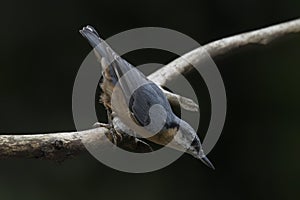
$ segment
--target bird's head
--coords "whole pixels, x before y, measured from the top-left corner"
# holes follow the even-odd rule
[[[184,148],[187,153],[202,161],[205,165],[213,169],[215,169],[213,165],[206,156],[202,148],[202,146],[200,140],[195,131],[188,123],[183,120],[180,119],[179,128],[176,135],[175,134],[174,139],[176,142],[177,143]]]

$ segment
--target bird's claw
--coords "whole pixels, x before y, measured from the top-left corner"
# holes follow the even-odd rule
[[[139,139],[135,137],[135,140],[137,147],[138,150],[139,146],[143,148],[144,150],[145,147],[148,148],[148,150],[147,148],[148,152],[152,152],[153,150],[151,146],[147,143],[142,140]]]
[[[113,144],[116,145],[118,144],[118,141],[122,141],[123,138],[122,135],[115,130],[112,124],[108,124],[97,122],[93,124],[93,128],[97,128],[102,127],[109,129],[109,135],[106,136],[108,137],[110,141],[112,141]]]
[[[123,138],[121,134],[116,131],[113,126],[110,126],[109,131],[110,129],[109,134],[108,138],[112,141],[112,142],[116,147],[118,143],[119,140],[119,142],[122,141]]]
[[[94,123],[92,127],[94,128],[98,128],[103,127],[109,129],[113,128],[112,127],[112,125],[98,122],[97,122],[95,123]]]

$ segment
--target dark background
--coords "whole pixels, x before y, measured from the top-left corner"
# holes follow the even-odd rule
[[[105,166],[86,153],[60,164],[48,161],[15,159],[0,161],[0,199],[121,199],[283,199],[299,199],[300,164],[299,159],[299,118],[300,38],[299,33],[285,37],[266,46],[254,45],[217,58],[215,61],[222,75],[226,87],[228,102],[228,113],[222,136],[209,156],[216,167],[215,171],[209,169],[200,162],[186,154],[169,166],[158,171],[144,174],[130,174],[117,171]],[[103,1],[50,1],[18,1],[12,0],[0,3],[0,45],[0,133],[37,133],[75,130],[72,115],[72,89],[76,74],[82,61],[91,49],[78,32],[82,26],[90,24],[96,27],[104,38],[128,29],[146,26],[155,26],[174,29],[190,36],[202,44],[224,37],[296,18],[300,13],[300,0],[272,1],[210,1],[133,1],[129,2]],[[158,61],[165,63],[171,60],[169,56],[155,51],[146,51],[128,55],[129,61],[136,64]]]

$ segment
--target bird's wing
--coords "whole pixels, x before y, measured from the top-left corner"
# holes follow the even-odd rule
[[[129,109],[135,122],[142,126],[147,126],[150,122],[149,109],[154,105],[159,104],[165,109],[166,113],[171,113],[172,111],[169,103],[161,89],[154,83],[152,81],[148,80],[146,76],[136,68],[134,67],[124,59],[120,57],[117,53],[113,51],[109,45],[103,40],[99,36],[93,27],[89,26],[83,28],[80,32],[88,41],[93,48],[98,58],[101,59],[101,64],[105,73],[107,73],[108,77],[113,85],[119,84],[117,85],[120,87]]]
[[[103,70],[108,76],[113,85],[118,83],[121,88],[127,102],[128,103],[132,93],[140,86],[149,83],[149,81],[143,73],[142,73],[124,59],[119,56],[104,40],[100,38],[98,33],[96,31],[92,26],[85,26],[80,32],[88,41],[94,49],[94,51],[101,63]]]
[[[153,83],[147,83],[149,84],[145,84],[136,90],[135,90],[130,99],[129,104],[129,109],[132,113],[133,116],[138,123],[142,126],[147,126],[150,122],[150,117],[149,112],[151,107],[155,105],[160,105],[164,108],[167,113],[172,112],[171,108],[166,98],[163,93],[157,85]],[[159,112],[159,110],[156,111]],[[159,115],[159,113],[156,114]]]

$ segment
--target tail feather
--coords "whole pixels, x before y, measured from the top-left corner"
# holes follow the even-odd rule
[[[106,60],[106,62],[110,63],[114,61],[117,55],[110,47],[99,35],[95,29],[91,26],[88,25],[81,30],[79,31],[82,35],[83,37],[87,39],[89,43],[93,48],[100,61],[101,61],[101,58],[105,58]]]
[[[128,81],[123,81],[119,82],[123,92],[125,96],[132,93],[131,87],[129,83],[133,82],[134,83],[141,83],[141,76],[144,82],[148,81],[146,77],[142,73],[137,70],[133,71],[134,67],[124,59],[119,56],[104,40],[100,38],[98,33],[93,27],[88,25],[81,30],[79,32],[87,39],[89,43],[93,48],[95,53],[98,58],[99,62],[100,62],[104,73],[112,83],[114,85],[119,81],[124,74],[132,70],[132,71],[127,77]],[[128,99],[131,97],[129,96],[126,98]]]

